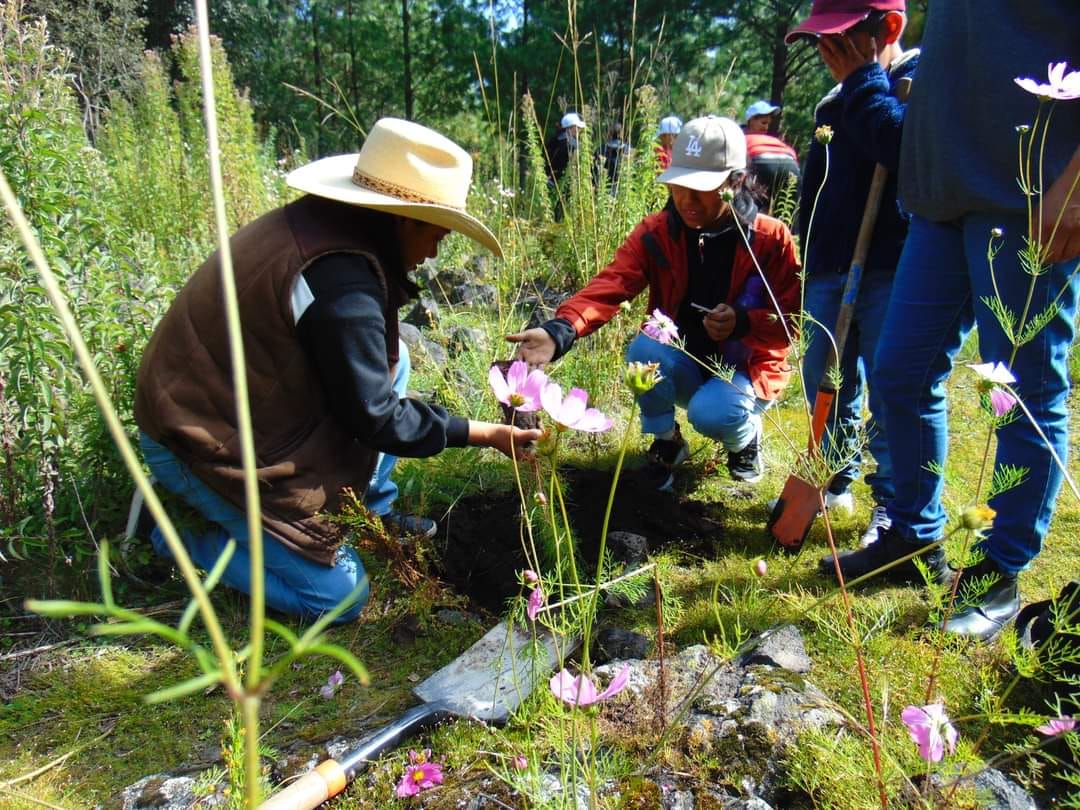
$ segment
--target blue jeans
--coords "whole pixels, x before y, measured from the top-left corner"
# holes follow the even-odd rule
[[[207,520],[210,525],[200,532],[184,528],[179,535],[194,563],[207,571],[213,567],[230,537],[236,540],[235,552],[226,567],[221,582],[238,591],[250,595],[251,587],[247,520],[243,511],[212,490],[169,450],[145,434],[140,434],[140,444],[144,458],[158,484],[175,494]],[[326,566],[310,560],[288,548],[264,530],[263,541],[266,605],[285,614],[314,619],[333,608],[363,581],[364,585],[353,605],[339,617],[338,622],[354,620],[368,599],[367,574],[355,551],[343,545],[338,552],[333,566]],[[171,558],[171,553],[159,528],[154,527],[150,539],[158,554]]]
[[[212,524],[201,534],[188,529],[181,532],[181,538],[195,563],[206,570],[212,568],[230,537],[237,539],[237,546],[222,578],[223,583],[246,594],[250,594],[250,557],[247,545],[248,532],[245,514],[207,486],[169,450],[142,433],[140,442],[144,457],[154,476],[163,487],[176,494]],[[332,568],[310,561],[264,532],[265,591],[267,605],[278,611],[307,618],[315,618],[333,608],[361,582],[365,583],[355,603],[339,617],[338,622],[350,621],[356,617],[368,599],[365,570],[355,551],[345,546],[340,549]],[[398,488],[390,478],[396,459],[394,455],[380,454],[365,499],[365,505],[376,515],[388,513]],[[399,342],[400,357],[393,383],[394,390],[401,397],[405,396],[411,366],[407,348],[403,342]],[[155,527],[150,538],[158,554],[172,556],[159,530]]]
[[[872,384],[885,402],[895,495],[888,512],[902,535],[915,542],[929,542],[941,537],[948,519],[941,503],[942,479],[938,472],[945,464],[948,433],[944,386],[955,356],[973,322],[978,326],[980,356],[986,362],[1008,362],[1013,347],[983,299],[995,295],[987,253],[991,228],[1003,227],[1005,234],[992,267],[1002,301],[1019,317],[1026,303],[1031,277],[1021,269],[1017,255],[1027,231],[1026,216],[976,213],[953,223],[935,223],[914,216],[899,266],[880,342]],[[998,514],[983,546],[985,552],[1006,574],[1022,570],[1038,555],[1050,522],[1063,475],[1027,418],[1017,409],[1015,419],[997,431],[996,467],[1014,465],[1028,471],[1024,482],[989,501]],[[1067,280],[1076,260],[1053,265],[1035,284],[1028,318],[1044,311],[1060,290],[1059,310],[1042,331],[1019,349],[1011,369],[1019,382],[1014,386],[1064,462],[1068,444],[1068,353],[1074,332],[1078,279]]]
[[[391,507],[398,494],[398,488],[391,476],[397,457],[391,454],[379,453],[375,470],[369,484],[365,497],[365,507],[375,515],[384,515],[391,511]],[[399,359],[392,384],[393,389],[399,398],[405,398],[411,371],[411,361],[408,349],[405,343],[399,339]]]
[[[665,433],[675,425],[675,404],[686,406],[688,422],[701,434],[723,443],[726,449],[736,451],[744,449],[754,437],[757,430],[758,421],[750,417],[762,414],[772,401],[757,398],[745,372],[736,372],[730,383],[717,378],[680,350],[660,343],[643,334],[638,334],[631,342],[627,350],[627,360],[633,362],[659,362],[663,380],[639,398],[643,433]]]
[[[862,460],[857,448],[862,420],[864,383],[874,374],[874,359],[892,288],[893,274],[885,272],[864,273],[856,301],[854,314],[841,362],[842,384],[836,395],[823,444],[827,447],[832,436],[836,436],[841,444],[844,457],[851,456],[851,463],[835,475],[829,489],[835,493],[844,493],[859,476]],[[802,367],[803,386],[807,399],[812,405],[828,359],[834,349],[829,335],[835,328],[847,275],[838,273],[817,273],[807,277],[805,285],[804,308],[818,323],[806,321],[803,329],[809,341]],[[883,417],[883,402],[875,385],[868,391],[870,418],[867,422],[868,447],[876,462],[876,469],[865,476],[876,503],[887,504],[893,496],[890,458]],[[830,333],[825,335],[822,326]]]

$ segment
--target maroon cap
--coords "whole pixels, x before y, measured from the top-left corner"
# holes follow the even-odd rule
[[[872,11],[906,11],[905,0],[814,0],[809,17],[785,35],[785,43],[790,44],[801,35],[817,36],[840,33],[867,18]]]

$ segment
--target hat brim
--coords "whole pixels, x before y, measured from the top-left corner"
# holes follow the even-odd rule
[[[464,211],[450,206],[407,201],[358,186],[352,180],[352,173],[357,161],[358,154],[347,154],[320,159],[290,172],[286,178],[286,185],[303,192],[353,205],[388,212],[446,228],[462,234],[487,248],[499,258],[503,257],[501,245],[493,233],[477,219]]]
[[[698,191],[712,191],[718,189],[729,177],[734,169],[719,171],[708,171],[690,168],[678,167],[670,167],[657,178],[658,182],[666,184],[682,186]]]
[[[840,12],[812,15],[785,35],[785,43],[789,45],[801,37],[807,37],[816,38],[820,36],[840,33],[865,19],[869,16],[869,11],[865,12]]]

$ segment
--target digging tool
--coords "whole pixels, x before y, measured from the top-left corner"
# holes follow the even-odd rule
[[[835,367],[843,355],[867,256],[880,207],[888,170],[881,164],[876,164],[872,177],[834,331],[835,351],[829,354],[823,374],[818,386],[812,414],[809,450],[811,454],[819,452],[827,421],[837,393],[833,380]],[[793,472],[788,477],[770,516],[767,527],[781,549],[793,554],[800,550],[819,512],[822,490],[827,484],[817,487],[799,478]],[[906,77],[897,82],[896,96],[902,101],[906,100],[912,80]]]
[[[577,644],[538,630],[535,647],[531,636],[516,628],[511,631],[505,622],[500,622],[460,656],[415,687],[412,692],[423,702],[372,734],[358,747],[339,758],[326,760],[285,789],[263,802],[258,810],[311,810],[340,793],[372,761],[418,731],[450,718],[470,718],[497,724],[505,722],[509,715],[553,668],[559,659],[570,654]]]

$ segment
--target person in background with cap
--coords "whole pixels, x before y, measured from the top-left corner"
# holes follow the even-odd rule
[[[408,274],[421,262],[437,254],[440,242],[452,230],[463,233],[501,256],[501,248],[492,233],[464,210],[473,166],[466,152],[443,136],[413,122],[383,118],[373,126],[359,153],[320,159],[291,173],[285,181],[306,195],[257,219],[234,234],[230,243],[239,301],[264,533],[266,604],[275,611],[315,619],[353,593],[354,600],[338,621],[354,619],[368,598],[365,570],[355,551],[344,544],[344,529],[332,520],[348,487],[392,528],[432,535],[435,522],[391,512],[396,489],[389,477],[396,456],[424,457],[449,447],[484,446],[514,455],[540,432],[462,419],[437,406],[405,397],[410,359],[398,335],[398,309],[418,291]],[[137,379],[135,410],[144,457],[158,484],[181,498],[207,521],[181,532],[182,539],[196,565],[211,570],[231,537],[238,543],[220,581],[242,592],[251,592],[242,464],[219,260],[216,252],[191,276],[156,329],[144,353]],[[171,556],[159,529],[146,530],[157,553]]]
[[[746,136],[748,169],[763,190],[763,202],[771,215],[772,200],[777,190],[786,188],[793,183],[797,194],[800,172],[797,153],[794,149],[779,138],[768,133],[774,115],[782,108],[762,100],[754,103],[747,109],[743,129]]]
[[[804,329],[808,342],[802,367],[803,389],[812,404],[833,346],[829,335],[837,319],[876,163],[890,170],[865,264],[844,356],[837,365],[843,377],[828,424],[837,426],[826,440],[837,444],[835,456],[852,460],[835,475],[826,493],[826,507],[851,514],[855,507],[850,485],[859,477],[861,465],[860,441],[865,383],[875,372],[875,356],[899,258],[907,232],[907,218],[897,204],[897,171],[905,104],[894,95],[899,81],[914,74],[919,56],[917,49],[903,50],[900,39],[905,25],[904,0],[814,0],[809,17],[786,35],[789,44],[801,38],[811,38],[831,76],[839,83],[816,105],[815,127],[832,127],[832,141],[826,146],[813,138],[805,162],[798,223],[805,275],[804,307],[808,317]],[[881,391],[874,385],[869,390],[868,447],[877,467],[865,476],[875,503],[860,542],[867,546],[891,525],[886,509],[894,494]]]
[[[760,100],[753,103],[747,108],[744,118],[744,133],[749,134],[767,134],[772,124],[773,116],[782,109],[779,105],[774,105],[765,100]]]
[[[887,511],[893,527],[869,547],[840,555],[840,568],[848,580],[920,551],[936,580],[954,582],[940,545],[951,523],[941,498],[948,440],[946,383],[968,330],[976,324],[982,361],[1007,365],[1025,410],[1011,409],[997,426],[993,477],[1008,469],[1023,475],[1020,484],[1002,488],[985,485],[980,495],[997,514],[975,547],[984,559],[960,573],[956,593],[978,594],[946,621],[946,632],[982,641],[994,638],[1020,611],[1018,576],[1040,554],[1064,475],[1053,454],[1065,464],[1069,447],[1070,346],[1075,334],[1080,240],[1080,100],[1069,100],[1068,79],[1058,76],[1058,102],[1042,100],[1015,82],[1016,77],[1045,77],[1048,62],[1076,72],[1080,49],[1076,0],[1033,0],[994,4],[993,13],[976,3],[930,3],[923,41],[922,79],[915,82],[906,116],[899,165],[900,200],[913,216],[883,324],[872,383],[884,402],[895,493]],[[1022,191],[1017,127],[1029,126],[1052,115],[1051,126],[1039,136],[1030,168],[1037,179],[1031,197]],[[996,297],[1018,320],[1024,313],[1042,323],[1016,349],[988,302]],[[923,581],[911,560],[880,573],[877,581]],[[1034,260],[1028,237],[1045,252]]]
[[[688,352],[704,361],[722,361],[736,370],[730,383],[712,374],[684,352],[639,333],[627,350],[627,360],[659,363],[663,381],[640,398],[643,432],[656,435],[649,452],[649,477],[658,490],[672,491],[675,467],[687,459],[690,451],[675,419],[675,404],[685,405],[690,423],[703,435],[723,443],[728,452],[728,469],[734,479],[753,483],[761,478],[762,411],[773,402],[789,379],[787,319],[799,306],[798,266],[792,235],[782,222],[758,212],[745,170],[745,136],[731,119],[709,116],[687,122],[674,142],[671,165],[657,180],[667,185],[672,197],[665,209],[642,220],[617,251],[611,263],[580,291],[557,308],[554,320],[506,338],[519,344],[518,357],[541,366],[565,354],[578,338],[591,334],[619,312],[620,304],[649,289],[649,312],[659,310],[676,322]]]
[[[586,122],[575,112],[568,112],[562,117],[558,130],[545,146],[548,163],[549,184],[555,186],[563,175],[572,156],[578,150],[578,134],[587,127]]]
[[[653,148],[657,159],[658,173],[662,172],[670,166],[672,155],[672,148],[676,138],[681,130],[683,125],[682,120],[673,114],[660,119],[657,135],[659,143]]]

